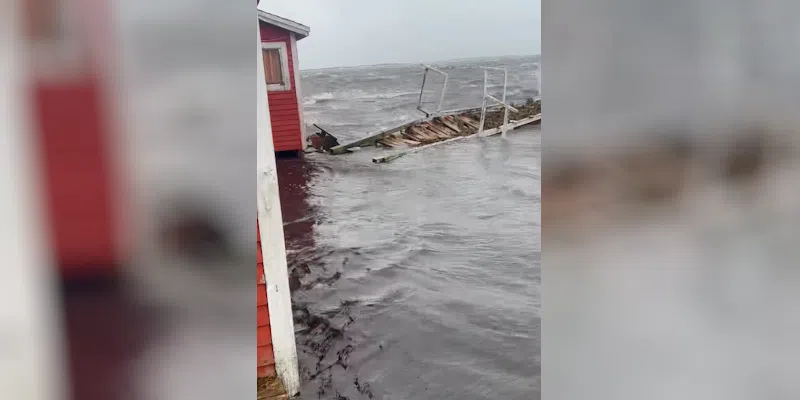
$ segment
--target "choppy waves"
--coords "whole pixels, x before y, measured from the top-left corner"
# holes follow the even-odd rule
[[[316,123],[331,129],[334,134],[341,139],[349,140],[379,129],[405,122],[423,115],[416,110],[423,70],[418,64],[395,64],[389,65],[324,69],[303,72],[303,104],[307,123]],[[447,90],[443,105],[443,109],[450,109],[480,106],[482,97],[484,79],[482,66],[504,66],[508,71],[507,98],[513,102],[521,102],[532,97],[538,97],[539,62],[536,57],[509,57],[501,58],[444,62],[438,65],[449,74]],[[423,106],[429,109],[436,108],[443,78],[435,74],[430,74],[423,99]],[[502,93],[503,79],[501,74],[493,73],[490,77],[490,93],[499,97]]]

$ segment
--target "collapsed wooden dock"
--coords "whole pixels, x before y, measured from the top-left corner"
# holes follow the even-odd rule
[[[424,118],[372,134],[364,138],[331,148],[331,154],[340,154],[351,151],[352,149],[372,146],[387,149],[398,150],[388,154],[374,157],[373,161],[377,163],[388,162],[398,158],[438,144],[442,144],[473,136],[489,136],[501,133],[504,121],[504,110],[500,107],[494,107],[486,112],[483,131],[479,132],[480,128],[481,108],[451,111],[438,116]],[[510,113],[506,130],[509,131],[525,125],[537,124],[541,122],[541,101],[530,101],[524,105],[514,107],[519,111]]]
[[[506,103],[506,89],[507,73],[504,68],[485,67],[483,105],[479,107],[441,112],[441,105],[447,85],[447,74],[433,67],[423,65],[425,69],[417,110],[425,114],[425,117],[388,129],[373,133],[364,138],[323,150],[332,154],[343,154],[362,147],[377,147],[397,150],[388,154],[374,157],[372,162],[383,163],[437,145],[451,142],[473,136],[488,136],[509,131],[525,125],[541,123],[541,100],[528,99],[524,104],[514,105]],[[435,111],[427,110],[422,107],[422,99],[429,70],[441,74],[445,77],[438,106]],[[489,95],[487,90],[488,86],[489,70],[500,70],[504,75],[503,94],[501,99]],[[322,134],[330,135],[323,130]],[[489,105],[489,100],[495,104]]]

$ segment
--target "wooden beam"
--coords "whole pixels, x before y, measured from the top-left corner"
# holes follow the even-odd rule
[[[444,140],[449,138],[452,137],[433,128],[431,124],[426,124],[420,127],[431,134],[442,140]]]
[[[428,137],[421,135],[419,131],[408,129],[407,128],[403,134],[404,137],[417,141],[422,142],[430,140]]]
[[[420,142],[409,139],[403,138],[400,140],[407,144],[411,146],[416,146],[420,145]]]
[[[421,136],[427,139],[428,140],[438,140],[438,137],[433,135],[425,130],[418,126],[414,126],[409,128],[408,127],[407,131],[410,132],[415,135]]]
[[[456,117],[468,126],[471,127],[476,130],[479,129],[479,123],[476,122],[471,118],[467,116],[463,115],[458,115],[460,116]]]
[[[541,122],[541,112],[540,114],[517,121],[509,123],[508,132],[519,127],[531,124],[537,124]],[[502,127],[499,127],[487,130],[486,130],[479,135],[482,137],[487,137],[495,135],[502,132]]]
[[[407,150],[399,151],[395,153],[389,155],[378,157],[373,158],[373,163],[387,163],[396,159],[402,157],[406,155],[415,153],[422,150],[439,145],[463,139],[474,136],[475,135],[469,135],[467,136],[459,136],[446,140],[412,148]]]
[[[450,129],[458,133],[461,133],[461,129],[459,128],[457,124],[453,123],[449,118],[441,118],[441,123]]]
[[[457,135],[457,132],[448,129],[446,126],[434,124],[430,124],[428,128],[433,130],[445,136],[446,138],[450,138]]]

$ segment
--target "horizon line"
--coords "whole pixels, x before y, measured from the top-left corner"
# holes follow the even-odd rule
[[[309,71],[318,71],[330,69],[357,68],[372,66],[398,66],[402,65],[429,64],[444,63],[458,61],[477,60],[481,59],[494,58],[528,57],[541,57],[541,53],[534,53],[532,54],[512,54],[500,56],[479,56],[465,57],[432,61],[408,62],[387,62],[371,64],[351,65],[345,65],[325,67],[316,68],[300,69],[300,72]]]

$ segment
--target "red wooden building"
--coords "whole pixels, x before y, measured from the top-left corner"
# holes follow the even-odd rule
[[[292,151],[302,151],[306,146],[306,128],[303,117],[302,97],[301,93],[297,41],[309,36],[310,28],[299,23],[268,13],[258,10],[262,49],[262,55],[264,62],[275,152]]]

